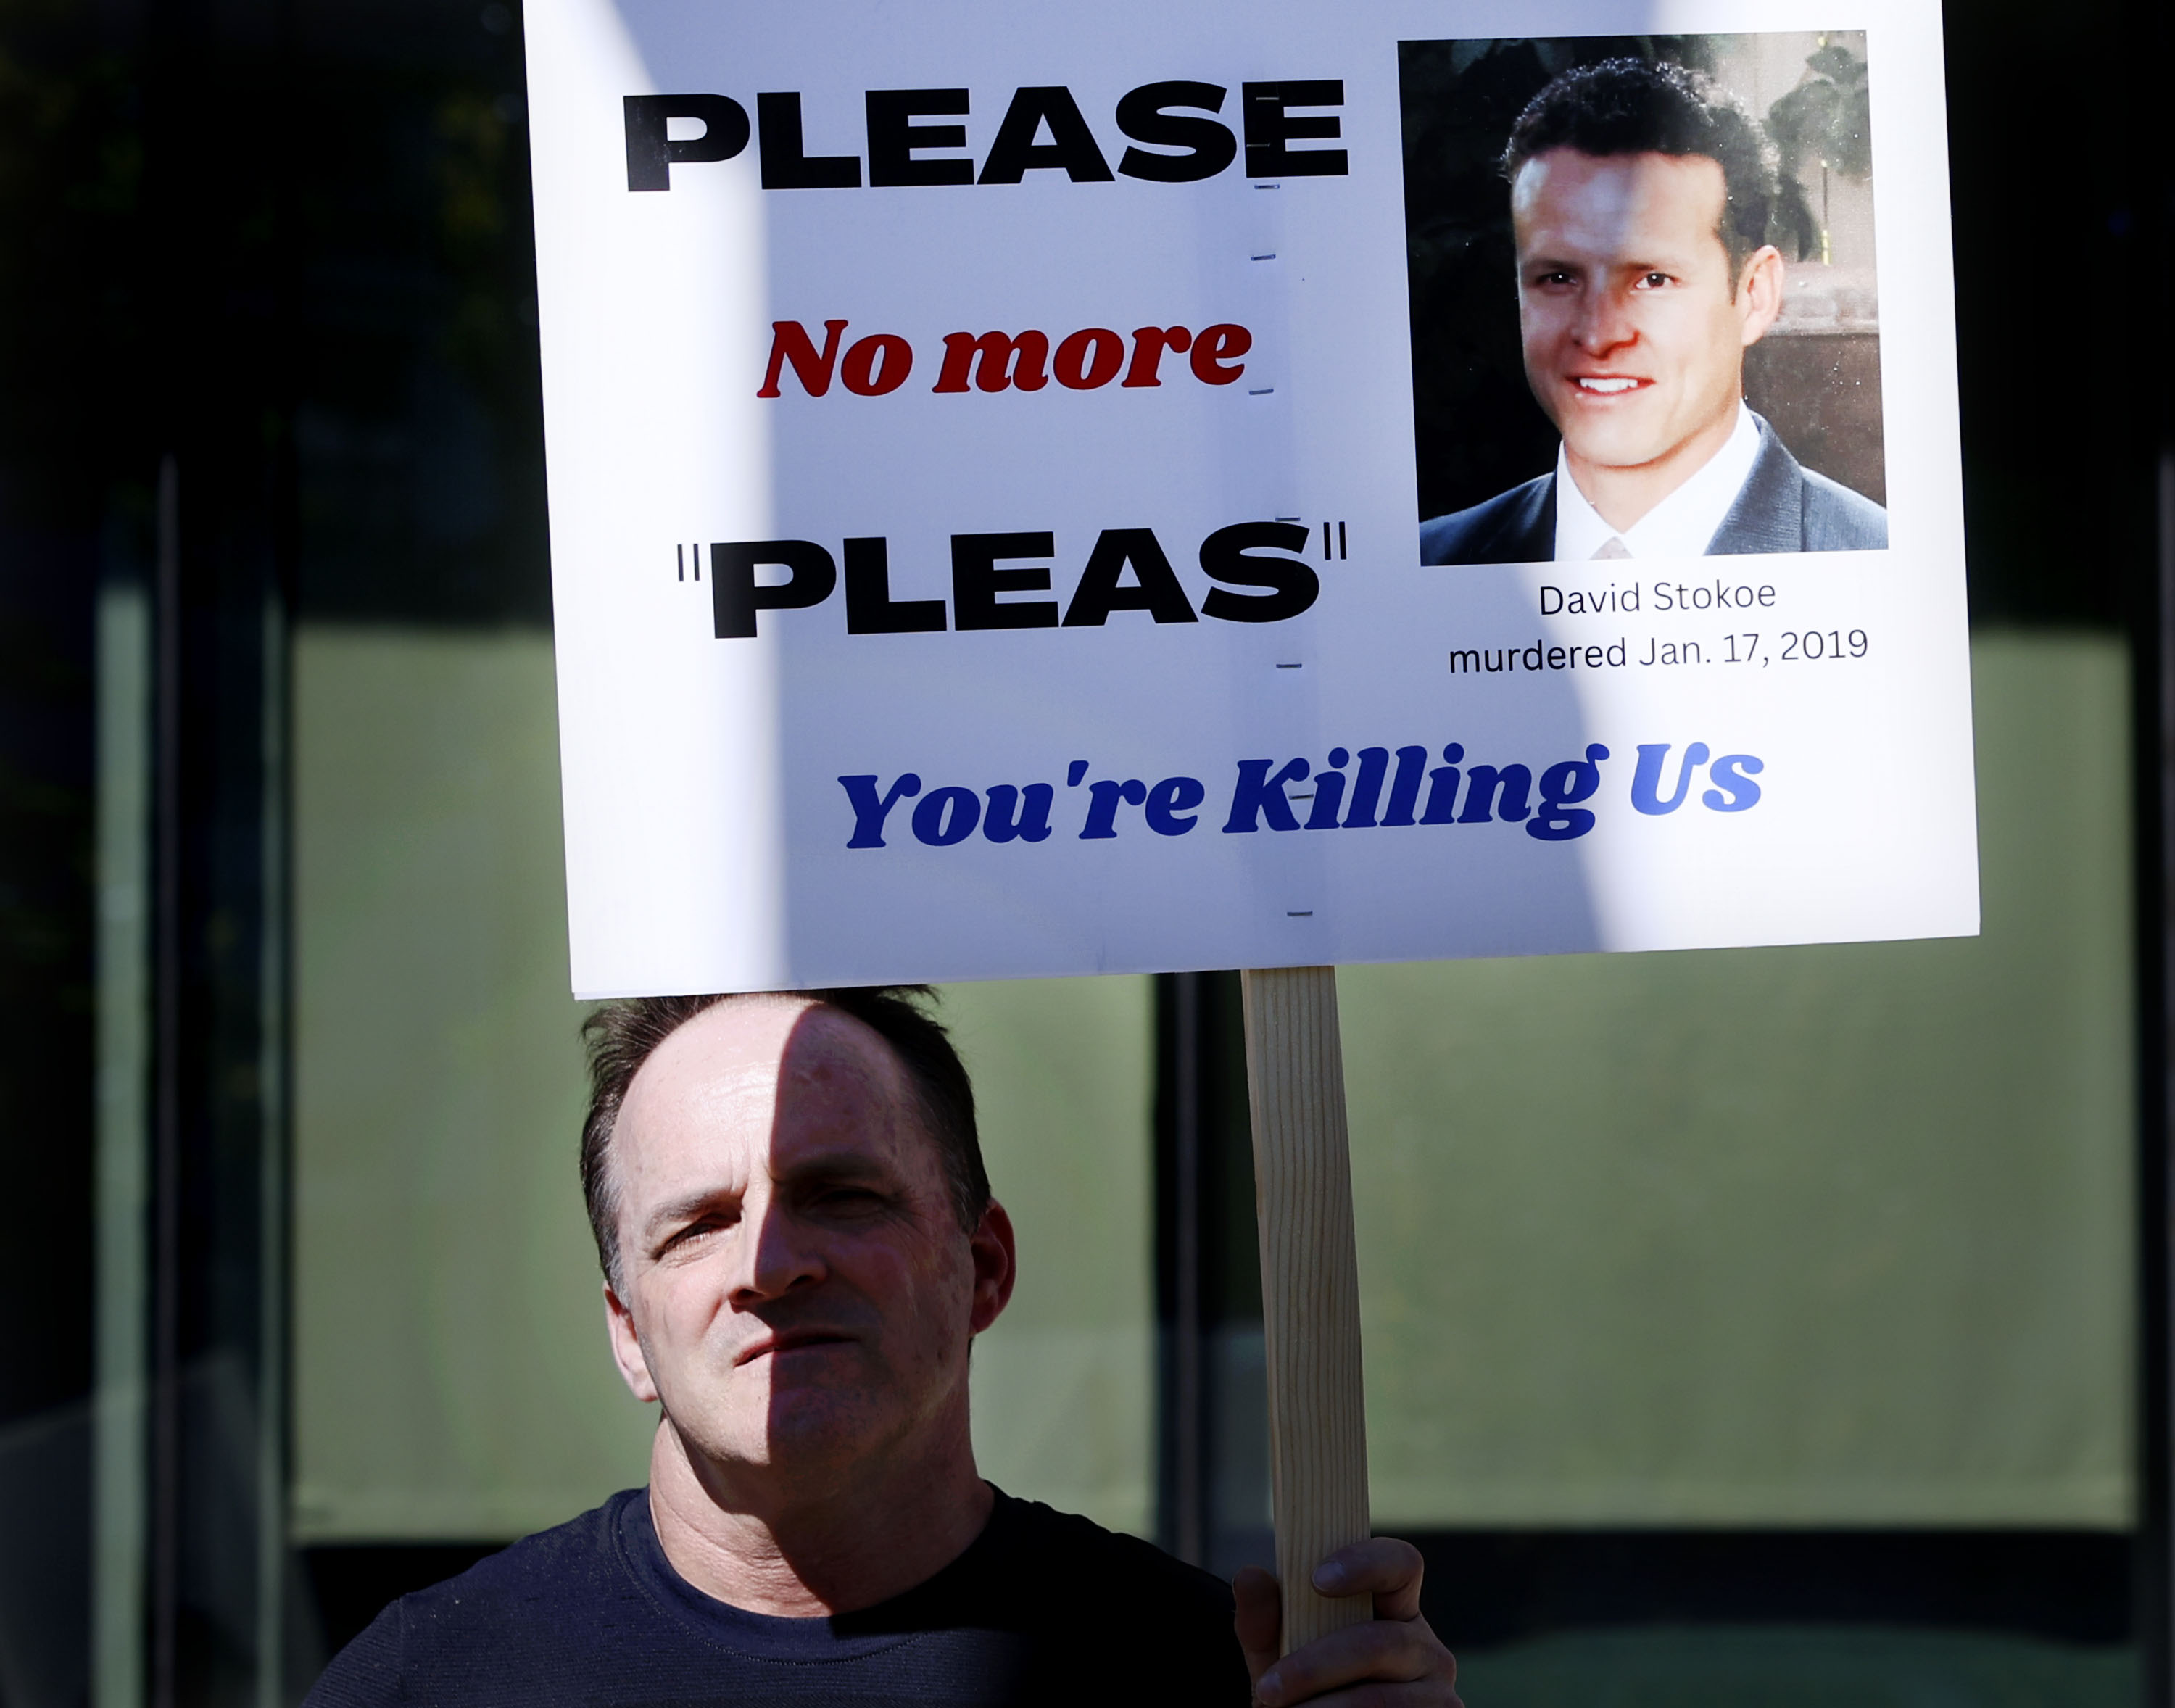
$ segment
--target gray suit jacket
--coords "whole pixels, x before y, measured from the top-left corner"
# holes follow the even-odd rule
[[[1885,510],[1858,493],[1799,464],[1763,417],[1755,415],[1761,445],[1744,485],[1706,550],[1708,555],[1883,550],[1888,545]],[[1552,472],[1469,508],[1429,520],[1420,527],[1423,565],[1539,562],[1554,559],[1556,476]]]

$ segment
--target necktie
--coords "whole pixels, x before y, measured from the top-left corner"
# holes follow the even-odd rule
[[[1631,555],[1619,537],[1614,535],[1592,554],[1593,560],[1608,560],[1628,559]]]

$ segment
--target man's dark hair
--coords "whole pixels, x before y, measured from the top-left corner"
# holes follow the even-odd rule
[[[1733,296],[1736,271],[1765,241],[1776,183],[1774,153],[1760,127],[1739,101],[1701,73],[1673,62],[1652,63],[1629,57],[1612,59],[1561,73],[1532,99],[1514,124],[1502,161],[1504,175],[1512,180],[1527,161],[1553,149],[1567,148],[1598,159],[1642,153],[1712,158],[1723,172],[1727,200],[1717,233],[1732,262]]]
[[[626,1093],[639,1069],[665,1039],[688,1021],[719,1005],[780,996],[800,998],[835,1009],[866,1024],[883,1038],[903,1066],[922,1126],[939,1152],[955,1214],[964,1231],[973,1234],[992,1196],[979,1141],[972,1084],[945,1028],[921,1006],[936,999],[930,987],[916,985],[833,989],[795,992],[639,997],[606,1002],[583,1024],[590,1069],[591,1096],[581,1138],[580,1169],[587,1209],[605,1275],[616,1288],[620,1285],[617,1226],[618,1195],[610,1165],[610,1140]]]

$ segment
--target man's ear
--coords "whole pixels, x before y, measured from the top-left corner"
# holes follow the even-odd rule
[[[615,1361],[628,1388],[637,1400],[645,1403],[657,1401],[659,1395],[650,1375],[632,1316],[608,1280],[603,1288],[609,1336]]]
[[[1779,317],[1783,304],[1786,285],[1786,267],[1780,252],[1774,245],[1765,245],[1749,256],[1740,272],[1738,297],[1742,316],[1742,345],[1748,348],[1760,340]]]
[[[974,1272],[974,1287],[969,1332],[979,1334],[993,1324],[1010,1300],[1017,1274],[1015,1234],[1006,1212],[994,1198],[988,1203],[970,1242]]]

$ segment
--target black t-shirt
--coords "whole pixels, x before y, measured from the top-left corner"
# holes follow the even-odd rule
[[[625,1491],[578,1519],[520,1542],[448,1581],[394,1602],[326,1668],[305,1708],[377,1708],[399,1702],[440,1708],[535,1708],[545,1703],[592,1708],[721,1708],[746,1702],[773,1708],[876,1708],[876,1705],[1163,1704],[1240,1708],[1250,1700],[1248,1676],[1232,1629],[1232,1595],[1223,1582],[1140,1541],[999,1492],[988,1526],[963,1555],[921,1585],[880,1605],[848,1615],[790,1619],[744,1612],[696,1591],[670,1564],[656,1537],[645,1490]]]

